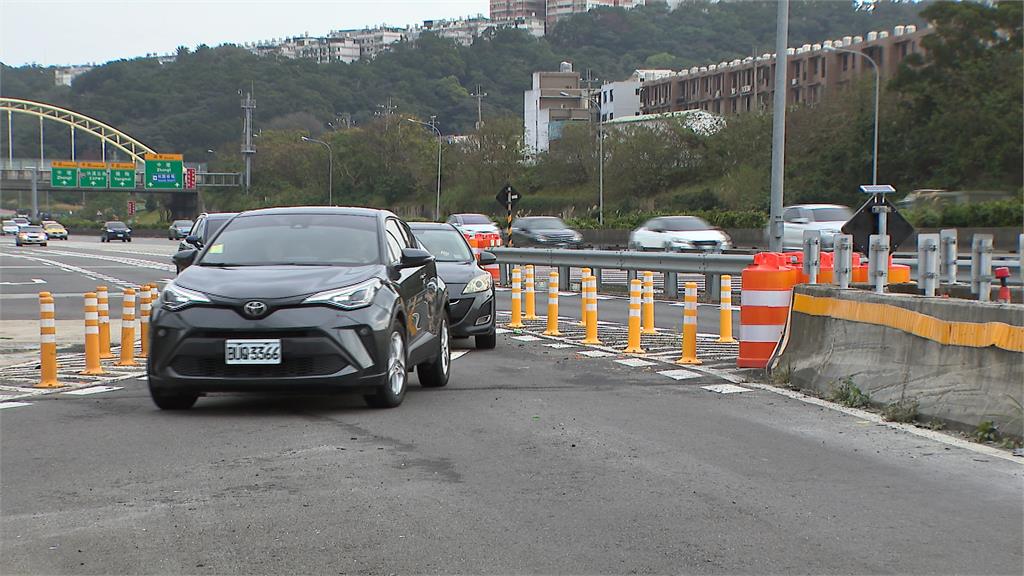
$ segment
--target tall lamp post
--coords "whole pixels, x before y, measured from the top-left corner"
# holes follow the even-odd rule
[[[849,49],[836,47],[824,47],[823,50],[838,52],[845,52],[863,57],[872,65],[875,75],[874,98],[874,112],[873,145],[872,182],[873,185],[877,184],[878,143],[879,123],[879,105],[880,83],[880,73],[879,68],[875,60],[863,52]]]
[[[429,123],[416,120],[411,118],[407,118],[408,121],[426,126],[430,128],[437,134],[438,140],[438,153],[437,176],[437,187],[434,220],[439,222],[440,214],[441,178],[442,156],[442,134],[436,125],[436,116],[431,116],[431,120]]]
[[[333,207],[333,154],[331,146],[327,142],[302,136],[301,141],[319,144],[325,147],[328,153],[328,196],[329,198],[328,205]]]
[[[600,96],[596,95],[588,94],[587,98],[597,112],[599,151],[599,224],[603,226],[603,206],[604,202],[603,187],[603,166],[604,162],[603,143],[604,138],[603,127],[603,119],[601,113]],[[559,94],[564,97],[570,97],[573,95],[563,91]]]

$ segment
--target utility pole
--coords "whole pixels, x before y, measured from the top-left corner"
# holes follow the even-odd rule
[[[782,217],[783,207],[784,169],[785,118],[787,95],[788,57],[787,53],[788,35],[788,18],[789,0],[778,0],[774,93],[773,104],[773,131],[769,236],[770,252],[781,252],[782,248],[784,227]]]
[[[488,94],[482,91],[481,86],[477,83],[476,88],[474,93],[469,95],[477,99],[478,109],[478,120],[475,128],[479,131],[483,127],[482,114],[482,99],[488,96]]]
[[[241,102],[241,107],[244,112],[244,116],[242,140],[241,152],[245,163],[244,172],[244,187],[247,194],[251,185],[252,159],[256,152],[256,149],[252,142],[253,132],[252,119],[253,111],[257,106],[250,90]]]
[[[386,104],[378,104],[377,107],[379,110],[376,114],[385,118],[385,129],[388,130],[390,121],[390,117],[394,114],[398,107],[392,104],[392,99],[390,95]]]

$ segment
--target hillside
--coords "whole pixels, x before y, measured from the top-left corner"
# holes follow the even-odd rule
[[[522,115],[522,92],[530,86],[532,71],[554,69],[564,59],[602,79],[620,79],[639,67],[679,68],[771,51],[775,32],[775,2],[710,2],[694,0],[670,12],[663,4],[633,10],[601,9],[563,21],[543,39],[533,39],[521,31],[501,30],[466,47],[426,34],[414,45],[402,45],[370,62],[324,64],[255,56],[235,46],[180,48],[176,61],[161,65],[154,57],[110,62],[78,78],[72,88],[53,86],[52,68],[0,66],[0,94],[61,104],[116,126],[159,150],[182,152],[192,159],[206,159],[208,149],[234,154],[241,127],[238,91],[253,86],[258,105],[255,125],[259,129],[304,129],[316,134],[345,114],[358,124],[366,123],[390,97],[399,112],[425,117],[435,113],[445,134],[470,131],[476,118],[476,101],[468,95],[478,83],[489,95],[483,102],[485,117]],[[908,23],[923,24],[917,14],[927,3],[882,1],[870,12],[845,1],[814,0],[792,2],[789,44],[796,45]],[[15,151],[38,150],[38,126],[33,120],[14,119]],[[47,157],[67,157],[68,139],[64,130],[47,130]],[[78,140],[78,157],[98,156],[98,143]],[[0,127],[6,133],[6,117],[2,117]]]

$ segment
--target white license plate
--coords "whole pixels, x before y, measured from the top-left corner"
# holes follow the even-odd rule
[[[280,339],[274,339],[262,340],[247,339],[243,340],[225,340],[225,364],[280,364],[282,359]]]

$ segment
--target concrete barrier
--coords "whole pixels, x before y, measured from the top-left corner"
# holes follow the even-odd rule
[[[790,384],[828,396],[847,377],[870,398],[872,405],[883,406],[900,401],[917,402],[918,421],[940,421],[952,428],[973,431],[983,421],[993,421],[1002,433],[1020,437],[1024,436],[1024,323],[1024,306],[849,290],[825,286],[798,285],[794,290],[793,304],[785,338],[772,364],[774,372],[788,373]]]

